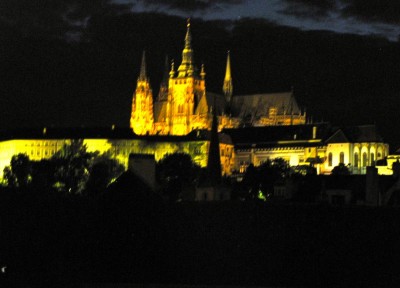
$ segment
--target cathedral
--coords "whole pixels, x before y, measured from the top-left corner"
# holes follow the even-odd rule
[[[188,22],[181,62],[177,70],[173,61],[169,70],[164,75],[157,97],[154,97],[146,71],[146,64],[145,51],[143,54],[140,72],[137,82],[137,86],[133,96],[130,126],[135,134],[140,135],[186,135],[194,130],[203,129],[211,130],[212,109],[215,109],[218,116],[218,130],[220,131],[225,128],[237,128],[251,126],[294,125],[306,124],[306,115],[300,110],[292,92],[266,94],[246,95],[237,96],[233,95],[230,56],[228,51],[225,76],[222,87],[223,95],[206,91],[206,74],[204,65],[199,69],[195,66],[191,39],[190,22]]]

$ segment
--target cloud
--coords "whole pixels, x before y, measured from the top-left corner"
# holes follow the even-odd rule
[[[222,9],[223,6],[228,5],[235,5],[242,4],[245,0],[136,0],[136,4],[140,4],[149,7],[155,7],[160,6],[164,7],[168,9],[172,9],[185,12],[189,12],[202,11],[212,9]]]
[[[92,16],[100,13],[105,14],[118,13],[124,11],[129,12],[132,5],[124,4],[117,4],[112,2],[112,0],[93,0],[89,1],[73,0],[0,0],[0,25],[2,24],[6,27],[27,36],[44,35],[48,37],[64,38],[66,34],[79,28],[80,23],[84,23]]]
[[[378,22],[390,24],[400,24],[400,1],[394,0],[341,0],[343,4],[344,8],[342,10],[343,16],[348,17],[354,17],[361,20],[371,22]]]
[[[291,15],[300,18],[306,18],[318,20],[333,14],[343,18],[352,18],[366,22],[373,22],[391,24],[400,24],[400,1],[394,0],[282,0],[286,7],[280,12],[286,15]]]
[[[328,16],[332,11],[336,11],[338,4],[336,0],[282,0],[286,7],[279,12],[283,13],[283,14],[295,16],[301,18],[314,18],[319,19]]]

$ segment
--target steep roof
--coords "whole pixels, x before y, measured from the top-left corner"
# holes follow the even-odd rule
[[[349,140],[345,134],[342,129],[339,129],[334,132],[332,136],[329,137],[326,141],[326,143],[345,143],[349,142]]]
[[[373,125],[366,125],[347,127],[343,129],[344,132],[351,142],[355,143],[356,142],[383,142],[383,138],[381,136],[378,132],[376,125],[371,124]]]
[[[280,93],[272,93],[260,94],[248,95],[232,96],[232,107],[231,109],[234,116],[243,118],[245,117],[252,116],[253,119],[258,119],[263,116],[268,116],[269,110],[272,107],[276,107],[278,110],[278,114],[300,114],[301,112],[295,99],[292,92],[284,92]]]
[[[222,132],[230,135],[235,146],[240,147],[273,147],[282,145],[287,146],[295,146],[299,145],[306,146],[311,146],[322,145],[324,141],[330,134],[330,126],[326,123],[320,123],[322,124],[306,125],[274,126],[256,127],[252,127],[236,129],[224,129]],[[316,136],[314,140],[313,138],[314,126],[316,129]]]
[[[202,114],[211,112],[209,108],[215,105],[217,110],[217,115],[221,115],[224,111],[225,106],[226,104],[225,97],[222,95],[216,93],[210,92],[206,92],[201,98],[195,110],[195,114]]]
[[[342,128],[337,128],[333,135],[327,139],[326,143],[344,143],[348,142],[352,143],[371,142],[385,142],[381,136],[378,132],[376,125],[362,125],[360,126],[353,126]]]

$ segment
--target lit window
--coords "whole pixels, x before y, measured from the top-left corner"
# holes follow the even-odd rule
[[[367,165],[367,154],[365,151],[362,156],[362,167],[366,167]]]
[[[353,165],[357,168],[359,167],[359,163],[358,154],[356,151],[354,154],[354,161]]]
[[[344,153],[342,152],[340,152],[340,153],[339,157],[340,155],[339,163],[344,164]]]

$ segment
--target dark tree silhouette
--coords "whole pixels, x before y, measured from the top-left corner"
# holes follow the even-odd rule
[[[126,170],[125,169],[124,166],[114,159],[109,158],[108,156],[103,154],[93,160],[93,164],[90,169],[90,174],[88,180],[86,184],[86,193],[90,196],[94,196],[98,195],[106,190],[107,186]]]
[[[8,186],[17,188],[18,187],[22,188],[27,187],[30,182],[32,178],[31,172],[31,162],[26,154],[21,153],[13,156],[10,162],[10,166],[5,167],[4,172],[4,177],[6,180]]]
[[[182,192],[186,190],[194,187],[197,181],[200,174],[200,168],[197,164],[193,162],[191,156],[187,154],[183,153],[174,153],[172,154],[168,154],[162,159],[158,162],[156,168],[157,176],[158,180],[162,186],[163,194],[172,201],[176,201],[182,196]]]
[[[57,152],[52,158],[55,164],[55,173],[56,187],[64,192],[72,194],[80,194],[84,191],[85,185],[89,177],[89,171],[92,161],[98,154],[98,153],[87,152],[87,147],[83,143],[83,139],[71,140],[71,144],[65,144],[60,151]]]
[[[348,166],[344,165],[346,164],[341,163],[337,166],[335,166],[332,170],[331,174],[334,175],[350,175],[350,171],[348,167]]]

